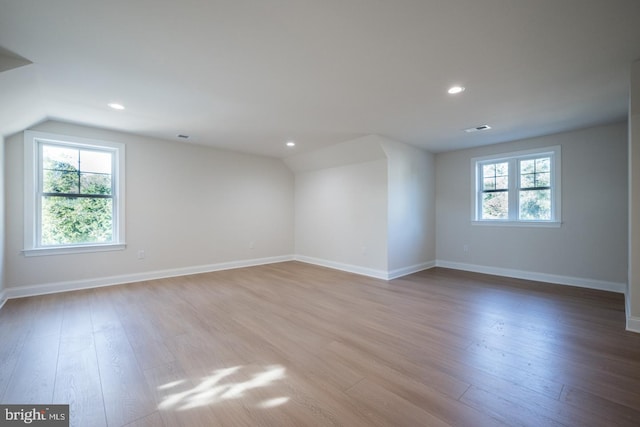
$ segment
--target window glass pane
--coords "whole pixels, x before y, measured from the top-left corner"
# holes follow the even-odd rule
[[[58,170],[77,171],[78,169],[79,153],[77,149],[50,145],[42,145],[43,155],[43,169]]]
[[[536,186],[539,187],[546,187],[550,186],[550,174],[551,173],[547,172],[545,173],[541,173],[537,174],[536,182]]]
[[[41,228],[42,235],[41,242],[43,246],[58,245],[68,245],[88,243],[111,243],[113,230],[112,223],[113,206],[111,198],[81,198],[50,196],[42,197]]]
[[[112,174],[112,154],[108,152],[88,150],[80,150],[80,170],[83,172],[89,172],[107,174]]]
[[[43,192],[48,193],[65,193],[74,194],[79,192],[78,184],[78,173],[75,171],[53,170],[43,170]]]
[[[534,173],[535,171],[535,160],[531,159],[532,160],[522,160],[520,163],[520,168],[521,174],[525,174]]]
[[[526,188],[545,187],[550,186],[550,157],[543,157],[543,158],[520,160],[520,188]]]
[[[484,190],[493,190],[497,187],[495,187],[496,183],[494,178],[484,178],[483,189]]]
[[[508,191],[500,192],[484,193],[482,196],[482,219],[508,219]]]
[[[483,190],[508,189],[508,163],[496,163],[483,165],[482,173],[483,179]]]
[[[527,173],[529,174],[521,174],[520,177],[520,187],[523,188],[530,188],[535,187],[535,174],[531,173]]]
[[[497,177],[496,178],[496,189],[508,189],[508,176],[499,176]]]
[[[111,175],[103,174],[85,173],[80,174],[81,194],[92,194],[109,195],[112,193],[111,182]]]
[[[550,170],[550,159],[551,158],[547,157],[546,158],[542,158],[536,159],[536,163],[535,168],[536,168],[536,172],[549,172]]]
[[[551,220],[551,192],[548,188],[544,190],[528,190],[520,191],[519,198],[519,219],[524,220]]]
[[[495,165],[496,175],[499,176],[507,176],[508,174],[508,162],[503,162],[505,163],[499,163]]]
[[[494,177],[495,175],[495,164],[486,164],[488,165],[483,165],[483,176],[486,177]]]

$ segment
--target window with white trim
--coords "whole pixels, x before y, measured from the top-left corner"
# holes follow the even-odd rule
[[[560,172],[561,160],[560,146],[551,147],[472,159],[473,192],[473,205],[472,220],[477,224],[528,225],[559,225],[561,221],[561,176]]]
[[[124,249],[124,144],[51,134],[43,132],[25,131],[25,225],[24,254],[28,256],[67,253]]]

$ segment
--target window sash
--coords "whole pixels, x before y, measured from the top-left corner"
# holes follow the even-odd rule
[[[116,203],[114,203],[117,177],[114,176],[114,150],[100,147],[90,148],[71,143],[52,143],[42,140],[38,140],[38,201],[36,211],[36,247],[49,248],[61,246],[73,246],[107,244],[113,243],[116,237],[117,221]],[[44,217],[44,206],[46,198],[73,199],[112,199],[110,213],[111,218],[110,239],[96,240],[79,243],[74,242],[56,243],[46,243],[43,237]],[[44,192],[46,171],[56,170],[67,171],[61,169],[51,169],[45,168],[45,159],[44,150],[49,147],[54,148],[68,148],[77,151],[78,160],[76,165],[70,165],[76,169],[67,172],[72,175],[75,182],[77,177],[77,193],[59,192]],[[110,177],[110,183],[109,194],[90,193],[82,192],[82,173],[94,173],[84,171],[81,159],[83,151],[110,155],[110,173],[99,173]]]

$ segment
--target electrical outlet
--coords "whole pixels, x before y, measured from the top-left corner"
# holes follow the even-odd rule
[[[146,254],[145,250],[139,250],[137,254],[137,258],[140,260],[145,259],[146,255]]]
[[[463,246],[463,250],[465,253],[470,251],[470,245],[468,244],[464,244]]]
[[[249,244],[249,249],[254,249],[255,245],[255,241],[250,241]]]

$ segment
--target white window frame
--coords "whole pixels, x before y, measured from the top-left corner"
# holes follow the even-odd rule
[[[471,158],[471,216],[473,225],[532,227],[560,227],[562,223],[561,208],[561,145],[542,148]],[[521,160],[538,158],[548,156],[551,160],[551,175],[550,179],[551,195],[551,218],[547,220],[526,220],[518,218],[519,208],[519,178],[520,174],[519,165]],[[506,161],[509,165],[508,188],[509,194],[508,198],[509,216],[505,219],[482,219],[481,215],[482,205],[482,165],[489,163],[499,163]]]
[[[24,248],[22,252],[25,256],[51,255],[122,250],[126,249],[125,236],[125,145],[120,143],[62,135],[38,131],[24,131]],[[84,148],[106,150],[114,153],[113,176],[113,204],[114,208],[113,225],[113,241],[108,243],[98,243],[46,246],[40,244],[41,227],[40,216],[41,197],[39,193],[41,166],[40,151],[39,147],[41,142],[78,148]]]

